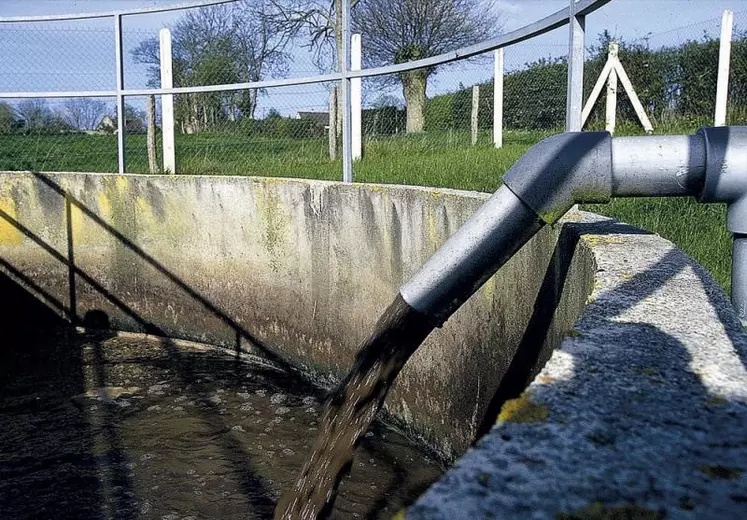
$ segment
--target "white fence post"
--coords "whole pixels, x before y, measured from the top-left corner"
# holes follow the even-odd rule
[[[116,98],[117,118],[117,139],[118,161],[118,174],[124,174],[126,170],[126,153],[125,149],[126,139],[126,120],[124,96],[121,94],[124,87],[124,68],[123,47],[122,24],[122,14],[114,15],[115,61],[116,84],[117,94]]]
[[[163,152],[163,171],[166,173],[176,173],[174,131],[174,116],[173,95],[161,95],[162,111],[162,130]],[[160,41],[160,66],[161,88],[173,88],[172,45],[171,31],[167,28],[162,28],[159,33]]]
[[[716,99],[715,107],[714,126],[724,126],[726,122],[730,57],[732,35],[733,23],[733,13],[729,10],[725,10],[722,17],[720,41]]]
[[[349,183],[353,182],[352,139],[352,115],[351,92],[351,79],[346,75],[350,72],[351,53],[350,11],[351,5],[350,0],[336,0],[341,1],[342,9],[341,17],[342,25],[342,54],[343,58],[340,72],[343,76],[338,93],[339,107],[343,111],[342,116],[342,164],[343,182]]]
[[[474,84],[472,91],[471,125],[471,142],[472,146],[476,145],[478,137],[478,127],[479,105],[479,86]]]
[[[352,159],[357,160],[361,158],[362,154],[362,82],[361,78],[353,78],[351,81],[351,115],[352,137]],[[362,62],[361,34],[353,34],[351,38],[351,70],[356,71],[361,70]]]
[[[495,49],[494,76],[494,100],[493,123],[493,137],[495,148],[501,148],[503,144],[503,91],[504,69],[504,63],[503,48]]]
[[[615,130],[616,122],[617,88],[617,73],[614,66],[610,71],[607,81],[606,106],[605,120],[605,127],[607,131],[613,134]],[[611,42],[608,51],[608,60],[616,60],[618,56],[618,42]]]
[[[576,11],[576,0],[569,0],[569,12],[570,16],[569,27],[568,67],[566,117],[565,130],[569,132],[577,132],[582,130],[583,87],[585,32],[585,16],[577,16]]]

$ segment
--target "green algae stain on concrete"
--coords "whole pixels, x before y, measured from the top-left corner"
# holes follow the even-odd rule
[[[567,330],[566,337],[577,338],[583,337],[583,333],[574,328]]]
[[[256,191],[256,204],[260,221],[263,229],[262,236],[262,242],[270,257],[270,266],[273,271],[277,272],[280,266],[283,262],[282,256],[288,233],[288,229],[290,222],[290,217],[283,208],[283,203],[279,199],[277,192],[270,187],[263,185]]]
[[[606,506],[598,502],[595,502],[583,508],[572,512],[556,514],[556,520],[660,520],[665,518],[663,512],[642,507],[635,504],[628,504],[616,506]]]
[[[518,398],[506,401],[503,406],[498,417],[498,422],[531,423],[542,423],[548,420],[549,414],[548,408],[543,404],[534,402],[530,399],[531,393],[524,393]]]
[[[392,520],[406,520],[406,510],[404,509],[400,509],[392,518]]]
[[[440,236],[439,238],[438,228],[436,220],[435,209],[432,205],[428,205],[427,212],[427,217],[428,237],[430,249],[433,253],[440,247],[441,243]]]
[[[488,306],[492,305],[495,297],[496,289],[496,285],[495,278],[491,277],[483,286],[480,291],[483,297],[485,302]]]
[[[6,245],[13,246],[18,245],[23,242],[23,234],[8,220],[10,219],[17,220],[16,206],[13,198],[0,196],[0,217],[4,217],[7,216],[9,218],[0,218],[0,245]]]
[[[729,401],[724,397],[719,395],[714,395],[705,400],[707,406],[722,406],[728,404]]]

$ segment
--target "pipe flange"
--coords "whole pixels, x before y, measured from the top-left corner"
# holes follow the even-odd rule
[[[747,234],[747,127],[714,127],[712,128],[703,128],[697,133],[704,139],[706,150],[706,166],[704,183],[702,192],[698,200],[707,203],[728,203],[727,228],[731,233]]]

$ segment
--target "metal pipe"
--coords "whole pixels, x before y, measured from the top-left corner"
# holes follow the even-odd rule
[[[43,15],[33,16],[0,17],[0,23],[52,22],[57,21],[84,20],[111,17],[117,15],[125,16],[130,15],[152,14],[172,11],[204,7],[240,1],[238,0],[203,0],[199,2],[184,3],[161,6],[142,7],[137,9],[71,14]]]
[[[732,287],[732,301],[742,323],[746,324],[747,304],[747,127],[702,128],[695,136],[661,136],[611,139],[609,132],[581,132],[560,134],[544,140],[528,151],[504,176],[504,184],[400,289],[401,296],[414,309],[430,317],[438,327],[545,224],[554,224],[576,203],[607,202],[614,196],[698,196],[701,202],[727,203],[728,207],[727,227],[734,235]]]
[[[400,290],[401,297],[414,309],[429,316],[435,321],[434,325],[439,326],[534,235],[545,225],[532,209],[528,206],[507,187],[502,185],[494,194],[442,247],[437,250]]]
[[[706,165],[706,155],[705,142],[700,135],[686,136],[673,136],[621,137],[612,139],[612,195],[618,197],[645,197],[655,193],[659,196],[685,196],[698,194],[702,188]]]
[[[743,327],[747,327],[747,235],[743,234],[734,234],[733,239],[732,276],[731,285],[731,300],[741,322]]]

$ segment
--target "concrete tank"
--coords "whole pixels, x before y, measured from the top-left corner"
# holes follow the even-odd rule
[[[708,273],[665,239],[596,215],[571,212],[560,225],[545,228],[415,353],[399,377],[385,405],[389,417],[456,465],[408,511],[407,518],[529,517],[625,510],[702,517],[732,514],[747,502],[747,369],[747,339],[725,295]],[[257,354],[293,367],[320,384],[331,385],[351,366],[358,345],[402,284],[486,199],[486,194],[441,189],[262,178],[0,172],[0,270],[76,324],[94,326],[87,318],[106,313],[113,328],[208,343]],[[470,450],[478,435],[490,431]]]

